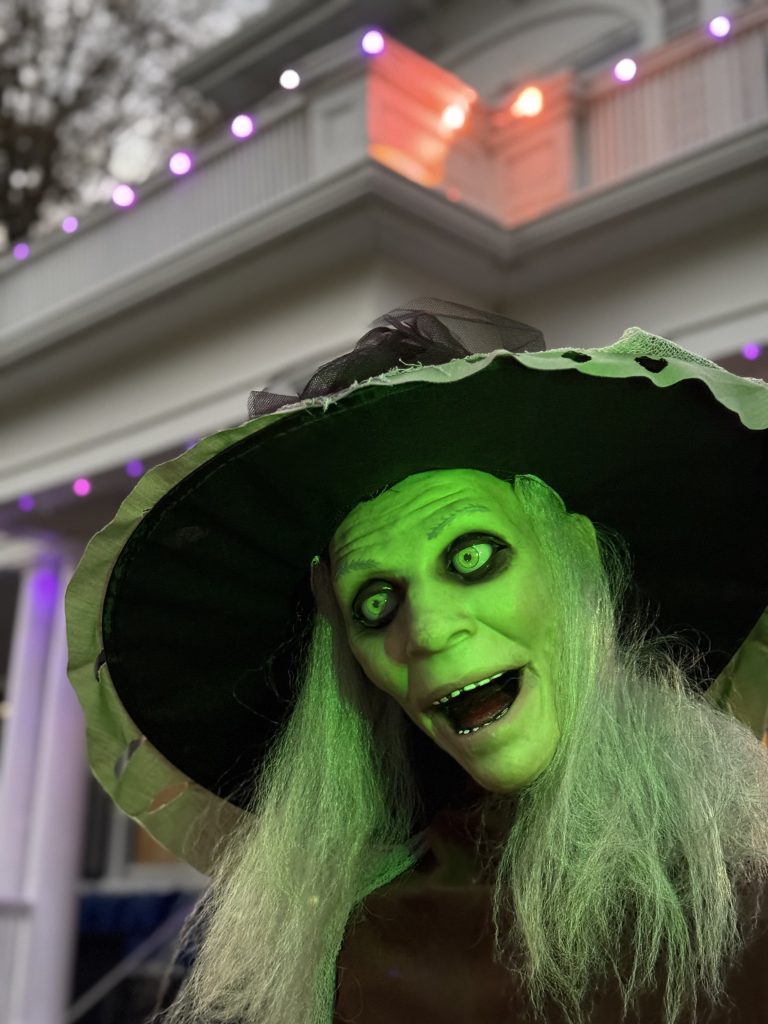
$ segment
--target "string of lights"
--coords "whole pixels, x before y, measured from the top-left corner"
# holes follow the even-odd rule
[[[525,86],[519,91],[510,107],[510,113],[516,117],[537,117],[543,109],[543,94],[536,86]],[[232,120],[229,127],[233,138],[243,141],[257,134],[257,121],[251,113],[239,113]],[[456,131],[465,125],[468,112],[466,103],[450,103],[443,109],[440,119],[446,129]],[[361,36],[359,44],[360,50],[366,57],[376,57],[386,50],[385,35],[377,29],[369,29]],[[176,177],[183,177],[191,172],[195,165],[194,155],[187,150],[178,150],[171,155],[167,162],[168,173]],[[111,200],[115,207],[126,210],[134,206],[140,198],[132,184],[121,182],[113,188]],[[638,76],[638,63],[630,57],[624,57],[615,64],[612,70],[615,81],[629,84]],[[731,33],[731,20],[724,14],[708,20],[706,31],[711,37],[720,41]],[[279,86],[289,92],[301,86],[301,73],[294,68],[285,68],[279,76]],[[20,241],[13,246],[11,256],[19,262],[27,261],[31,254],[30,242]],[[69,215],[62,220],[60,227],[65,234],[71,235],[79,229],[79,222],[77,216]]]

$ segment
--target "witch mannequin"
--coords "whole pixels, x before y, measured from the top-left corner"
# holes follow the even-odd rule
[[[759,512],[768,502],[768,384],[739,376],[637,327],[604,349],[546,349],[540,332],[516,320],[427,298],[382,315],[349,353],[318,368],[298,397],[252,391],[246,423],[210,437],[142,477],[113,520],[91,540],[66,593],[70,677],[84,710],[92,771],[122,810],[212,880],[176,944],[195,960],[174,1003],[154,1017],[166,1024],[503,1024],[515,1022],[761,1022],[768,1019],[768,740],[768,553]]]

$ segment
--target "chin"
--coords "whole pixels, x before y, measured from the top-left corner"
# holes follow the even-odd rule
[[[524,783],[516,782],[505,780],[492,780],[478,779],[473,776],[474,781],[482,788],[486,791],[502,795],[517,793],[524,785]]]

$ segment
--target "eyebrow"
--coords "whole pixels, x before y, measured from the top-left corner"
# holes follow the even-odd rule
[[[434,528],[428,532],[427,539],[433,539],[441,534],[455,518],[466,513],[479,511],[490,512],[494,511],[486,506],[475,504],[469,504],[456,509],[450,513]],[[371,559],[342,559],[335,571],[334,580],[337,581],[342,576],[356,570],[376,570],[381,569],[380,563]]]

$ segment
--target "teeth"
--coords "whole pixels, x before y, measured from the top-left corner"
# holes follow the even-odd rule
[[[468,684],[461,688],[455,690],[437,701],[433,702],[433,707],[437,707],[446,703],[460,694],[484,685],[500,677],[506,670],[504,670],[494,675],[479,681]]]

